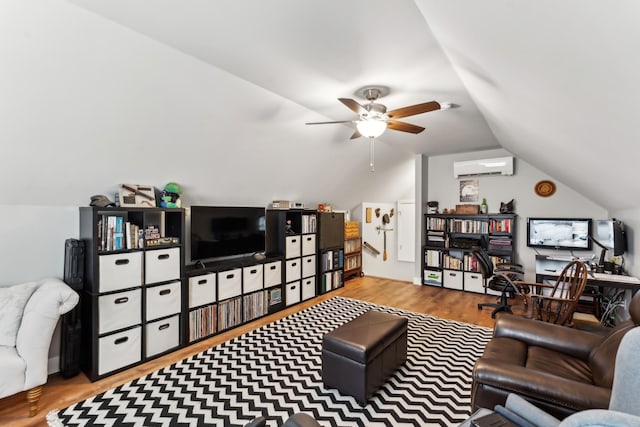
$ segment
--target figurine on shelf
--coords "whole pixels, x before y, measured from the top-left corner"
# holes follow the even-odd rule
[[[291,220],[287,220],[286,223],[285,229],[285,233],[290,235],[292,234],[296,234],[293,229]]]

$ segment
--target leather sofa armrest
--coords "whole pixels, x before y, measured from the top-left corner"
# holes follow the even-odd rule
[[[497,364],[493,359],[486,360],[481,357],[476,363],[473,373],[474,382],[499,388],[526,398],[537,400],[562,403],[562,405],[575,411],[583,410],[589,408],[607,408],[609,404],[611,393],[610,389],[559,377],[543,372],[512,364],[504,363]]]
[[[512,315],[502,315],[497,320],[494,329],[494,337],[500,337],[511,338],[528,344],[550,349],[587,360],[588,356],[592,349],[600,344],[604,340],[601,335],[576,329]]]

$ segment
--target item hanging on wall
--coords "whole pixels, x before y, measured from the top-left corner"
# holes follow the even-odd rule
[[[377,227],[376,228],[378,233],[383,232],[383,261],[387,261],[388,257],[387,252],[387,232],[394,230],[391,228],[387,228],[386,226],[391,223],[389,214],[384,214],[382,217],[382,225]],[[390,212],[393,216],[393,207]]]
[[[534,189],[536,194],[541,197],[548,197],[554,194],[556,190],[556,186],[554,182],[549,180],[542,180],[535,184]]]
[[[372,208],[368,207],[367,207],[365,211],[365,219],[366,223],[371,223],[372,221]]]
[[[156,207],[156,202],[155,189],[153,186],[134,184],[121,184],[119,195],[120,207]]]
[[[380,208],[376,208],[375,210],[375,214],[378,219],[380,216]]]
[[[479,186],[478,179],[472,179],[470,180],[461,180],[459,184],[459,201],[462,203],[478,202]]]
[[[363,243],[363,247],[367,249],[373,253],[373,254],[378,255],[380,254],[380,251],[373,246],[369,243],[365,241]]]
[[[515,212],[515,208],[514,203],[515,203],[514,199],[513,199],[508,202],[501,202],[499,211],[501,212],[499,213],[513,213]]]

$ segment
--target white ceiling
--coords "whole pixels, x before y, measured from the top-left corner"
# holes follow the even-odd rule
[[[640,180],[635,144],[640,138],[635,102],[640,98],[640,25],[640,1],[564,0],[515,1],[511,0],[350,0],[346,1],[294,0],[153,0],[70,0],[73,3],[192,56],[317,113],[313,121],[352,119],[355,115],[337,100],[338,96],[362,100],[358,89],[370,85],[386,85],[391,93],[380,101],[390,109],[433,100],[457,104],[460,108],[431,112],[402,120],[428,128],[418,135],[387,131],[381,139],[416,153],[434,155],[503,147],[611,211],[640,206],[635,183]],[[325,125],[345,128],[336,136],[347,140],[353,131],[348,125]]]

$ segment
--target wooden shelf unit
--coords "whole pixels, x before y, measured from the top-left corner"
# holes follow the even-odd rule
[[[345,223],[344,264],[344,280],[362,276],[362,242],[361,238],[360,225],[358,221],[346,221]]]

